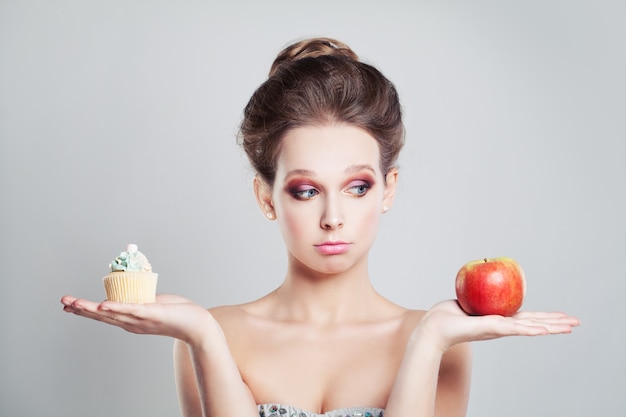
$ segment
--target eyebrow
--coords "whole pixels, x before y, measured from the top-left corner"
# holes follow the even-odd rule
[[[374,175],[376,172],[375,170],[371,165],[367,164],[361,164],[359,165],[352,165],[348,167],[343,171],[346,173],[353,173],[358,172],[364,170],[368,170],[372,172]]]
[[[371,165],[367,164],[358,164],[356,165],[352,165],[347,167],[344,171],[346,174],[350,174],[364,170],[370,171],[374,174],[376,173],[375,169]],[[296,169],[288,172],[285,176],[285,181],[291,177],[299,175],[306,176],[311,176],[313,177],[317,175],[315,171],[303,169]]]

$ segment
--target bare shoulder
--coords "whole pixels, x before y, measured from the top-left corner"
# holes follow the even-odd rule
[[[398,329],[403,335],[401,340],[405,342],[427,312],[424,310],[411,309],[399,306],[396,306],[398,312],[396,320],[398,321]]]
[[[231,343],[247,335],[250,335],[250,331],[258,327],[263,322],[265,301],[263,297],[261,299],[239,304],[229,305],[225,305],[209,308],[209,311],[218,323]]]
[[[402,318],[403,316],[403,324],[409,327],[414,328],[419,322],[423,318],[427,311],[423,310],[409,309],[400,307],[403,311]]]
[[[243,318],[245,311],[245,304],[238,305],[225,305],[214,307],[209,308],[209,311],[218,322],[227,322]]]
[[[249,325],[250,317],[248,310],[249,303],[244,304],[226,305],[209,308],[209,311],[227,336],[245,330],[246,325]]]

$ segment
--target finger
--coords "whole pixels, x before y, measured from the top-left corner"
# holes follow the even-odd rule
[[[533,311],[520,311],[515,314],[511,317],[517,318],[521,318],[544,317],[561,317],[566,316],[566,314],[561,312],[551,311],[553,312]]]
[[[72,313],[79,315],[84,315],[92,313],[96,311],[98,307],[99,303],[91,301],[70,296],[64,296],[61,300],[64,306],[64,311]]]
[[[528,311],[520,311],[511,317],[518,318],[565,318],[572,317],[567,314],[563,312],[554,311],[550,312]]]
[[[515,336],[535,336],[547,334],[550,331],[544,326],[542,322],[529,319],[522,319],[511,317],[496,317],[494,319],[494,325],[498,326],[500,335]]]
[[[105,301],[100,304],[83,300],[76,300],[71,307],[77,315],[119,327],[127,331],[137,333],[145,333],[142,326],[145,321],[141,316],[145,315],[141,313],[141,305],[136,304],[118,303],[109,301]]]
[[[581,322],[577,318],[573,317],[566,316],[561,318],[551,318],[536,320],[537,322],[541,322],[549,325],[558,326],[566,326],[571,328],[579,326]]]
[[[62,299],[64,306],[65,311],[77,313],[87,311],[93,311],[97,306],[99,304],[85,299],[76,298],[76,297],[67,296]]]
[[[554,324],[561,324],[570,326],[575,327],[580,325],[580,320],[577,318],[566,314],[561,312],[520,312],[512,317],[516,319],[527,320],[531,320],[537,322],[542,322]]]
[[[528,335],[559,334],[567,334],[571,333],[574,326],[569,322],[556,319],[514,319],[517,326],[515,330],[521,334]]]
[[[564,334],[571,333],[573,326],[569,323],[565,322],[561,322],[558,318],[540,319],[534,317],[530,318],[500,317],[502,316],[484,316],[490,319],[490,330],[485,332],[484,340],[504,336],[537,336],[551,334]]]
[[[514,328],[516,332],[512,335],[527,336],[538,336],[550,334],[550,330],[545,326],[538,324],[534,323],[530,324],[524,323],[515,323]]]
[[[74,299],[71,304],[66,306],[66,311],[69,311],[81,316],[98,320],[100,320],[113,317],[121,312],[123,314],[127,313],[127,311],[119,311],[124,307],[124,303],[115,303],[108,301],[106,301],[99,303],[83,299]]]
[[[60,302],[65,306],[69,306],[78,298],[69,295],[65,295],[61,297]]]

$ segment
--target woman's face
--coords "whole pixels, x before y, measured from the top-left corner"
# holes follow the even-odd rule
[[[398,171],[393,170],[385,177],[380,169],[380,153],[377,141],[366,131],[351,125],[339,125],[303,127],[290,130],[282,140],[281,150],[277,162],[276,178],[268,204],[276,217],[292,261],[303,267],[326,274],[340,273],[367,262],[367,254],[373,243],[377,232],[380,214],[392,204]]]

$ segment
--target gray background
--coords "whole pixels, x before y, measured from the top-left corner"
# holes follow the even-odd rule
[[[401,183],[396,206],[385,218],[371,258],[372,281],[381,293],[410,308],[424,308],[454,295],[453,281],[458,268],[468,260],[504,255],[516,258],[526,269],[529,290],[524,309],[564,310],[580,317],[584,325],[569,336],[474,343],[475,361],[469,416],[622,416],[626,415],[624,342],[626,225],[625,214],[626,7],[621,1],[468,1],[450,2],[298,1],[239,2],[183,1],[1,0],[0,5],[0,335],[0,416],[178,416],[171,362],[171,339],[136,335],[62,313],[59,297],[67,293],[98,300],[105,298],[101,282],[109,261],[130,242],[138,243],[160,275],[159,291],[183,294],[206,306],[244,302],[277,287],[284,272],[284,248],[275,224],[264,220],[253,199],[250,170],[234,138],[245,102],[263,80],[276,53],[291,40],[325,34],[348,42],[364,60],[375,64],[397,84],[405,110],[408,142],[401,160]]]

